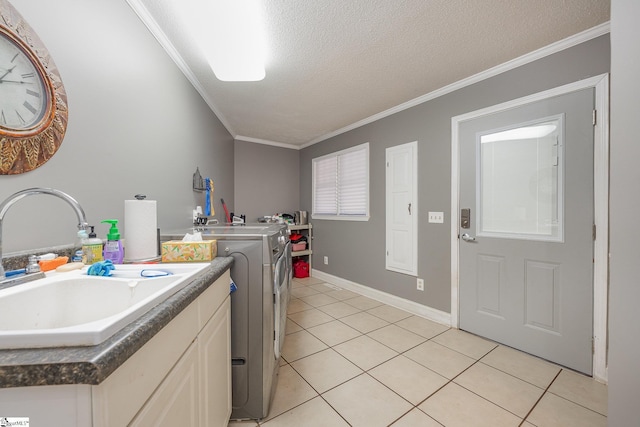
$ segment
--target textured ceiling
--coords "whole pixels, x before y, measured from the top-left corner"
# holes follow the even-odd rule
[[[576,34],[609,21],[610,0],[316,0],[310,1],[264,0],[268,53],[265,80],[258,82],[222,82],[217,80],[197,48],[180,13],[204,0],[127,0],[194,85],[234,138],[294,147],[321,140],[367,118]]]

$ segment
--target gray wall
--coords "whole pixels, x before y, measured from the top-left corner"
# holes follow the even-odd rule
[[[98,224],[104,218],[116,218],[123,221],[125,200],[140,192],[158,202],[158,224],[161,229],[180,228],[190,225],[193,206],[204,203],[204,194],[191,191],[192,175],[198,165],[203,176],[214,178],[216,199],[223,197],[229,205],[234,203],[233,139],[173,62],[124,0],[96,0],[88,1],[66,0],[10,0],[41,37],[58,66],[68,95],[69,119],[67,134],[58,152],[46,164],[32,172],[13,176],[0,176],[0,200],[19,190],[36,186],[54,187],[70,194],[82,204],[90,223],[97,225],[98,237],[106,237],[107,224]],[[4,253],[71,243],[75,241],[77,220],[68,206],[53,196],[34,196],[20,201],[6,214],[3,230]],[[126,224],[122,224],[121,233],[126,236]],[[219,203],[215,213],[223,213]]]
[[[640,181],[640,169],[637,164],[640,157],[640,147],[638,140],[640,129],[638,97],[640,93],[640,51],[637,44],[640,39],[640,3],[636,0],[613,0],[611,18],[611,101],[610,224],[610,266],[609,365],[609,413],[608,422],[610,426],[638,426],[638,404],[640,400],[640,329],[637,318],[640,299],[640,269],[638,245],[640,234],[636,225],[637,214],[640,210],[640,199],[637,185]]]
[[[248,222],[255,222],[259,217],[281,213],[293,214],[294,210],[300,210],[299,159],[299,150],[271,146],[243,141],[235,141],[235,201],[234,212],[245,214]]]
[[[603,36],[488,79],[306,148],[301,153],[301,189],[301,201],[304,209],[311,211],[311,160],[318,156],[366,142],[370,142],[370,187],[371,219],[367,222],[327,221],[313,220],[314,230],[313,264],[315,269],[407,299],[446,312],[450,312],[451,288],[450,257],[451,157],[451,117],[610,71],[609,70],[609,36]],[[419,218],[418,275],[425,280],[425,292],[417,291],[414,277],[385,271],[385,176],[384,161],[386,148],[418,140]],[[428,211],[444,211],[445,224],[428,224],[427,219]],[[329,265],[322,265],[322,256],[329,256]]]

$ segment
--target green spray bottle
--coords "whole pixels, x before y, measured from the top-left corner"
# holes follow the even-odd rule
[[[100,222],[105,223],[110,223],[111,225],[110,229],[107,234],[107,241],[104,246],[103,256],[105,260],[109,260],[116,264],[122,264],[124,257],[124,250],[120,239],[120,235],[119,231],[117,227],[118,220],[113,219],[111,220],[104,220]]]

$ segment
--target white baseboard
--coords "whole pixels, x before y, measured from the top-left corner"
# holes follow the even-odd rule
[[[319,279],[344,289],[351,291],[405,311],[424,318],[447,326],[451,326],[451,314],[424,305],[378,290],[317,270],[312,269],[312,277]]]

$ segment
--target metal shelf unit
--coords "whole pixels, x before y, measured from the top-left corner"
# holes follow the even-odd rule
[[[311,256],[313,252],[312,250],[313,230],[312,224],[308,223],[309,224],[289,224],[288,227],[291,232],[297,232],[307,237],[307,249],[300,251],[292,251],[292,258],[305,257],[305,261],[309,262],[309,268],[311,271],[312,258]]]

